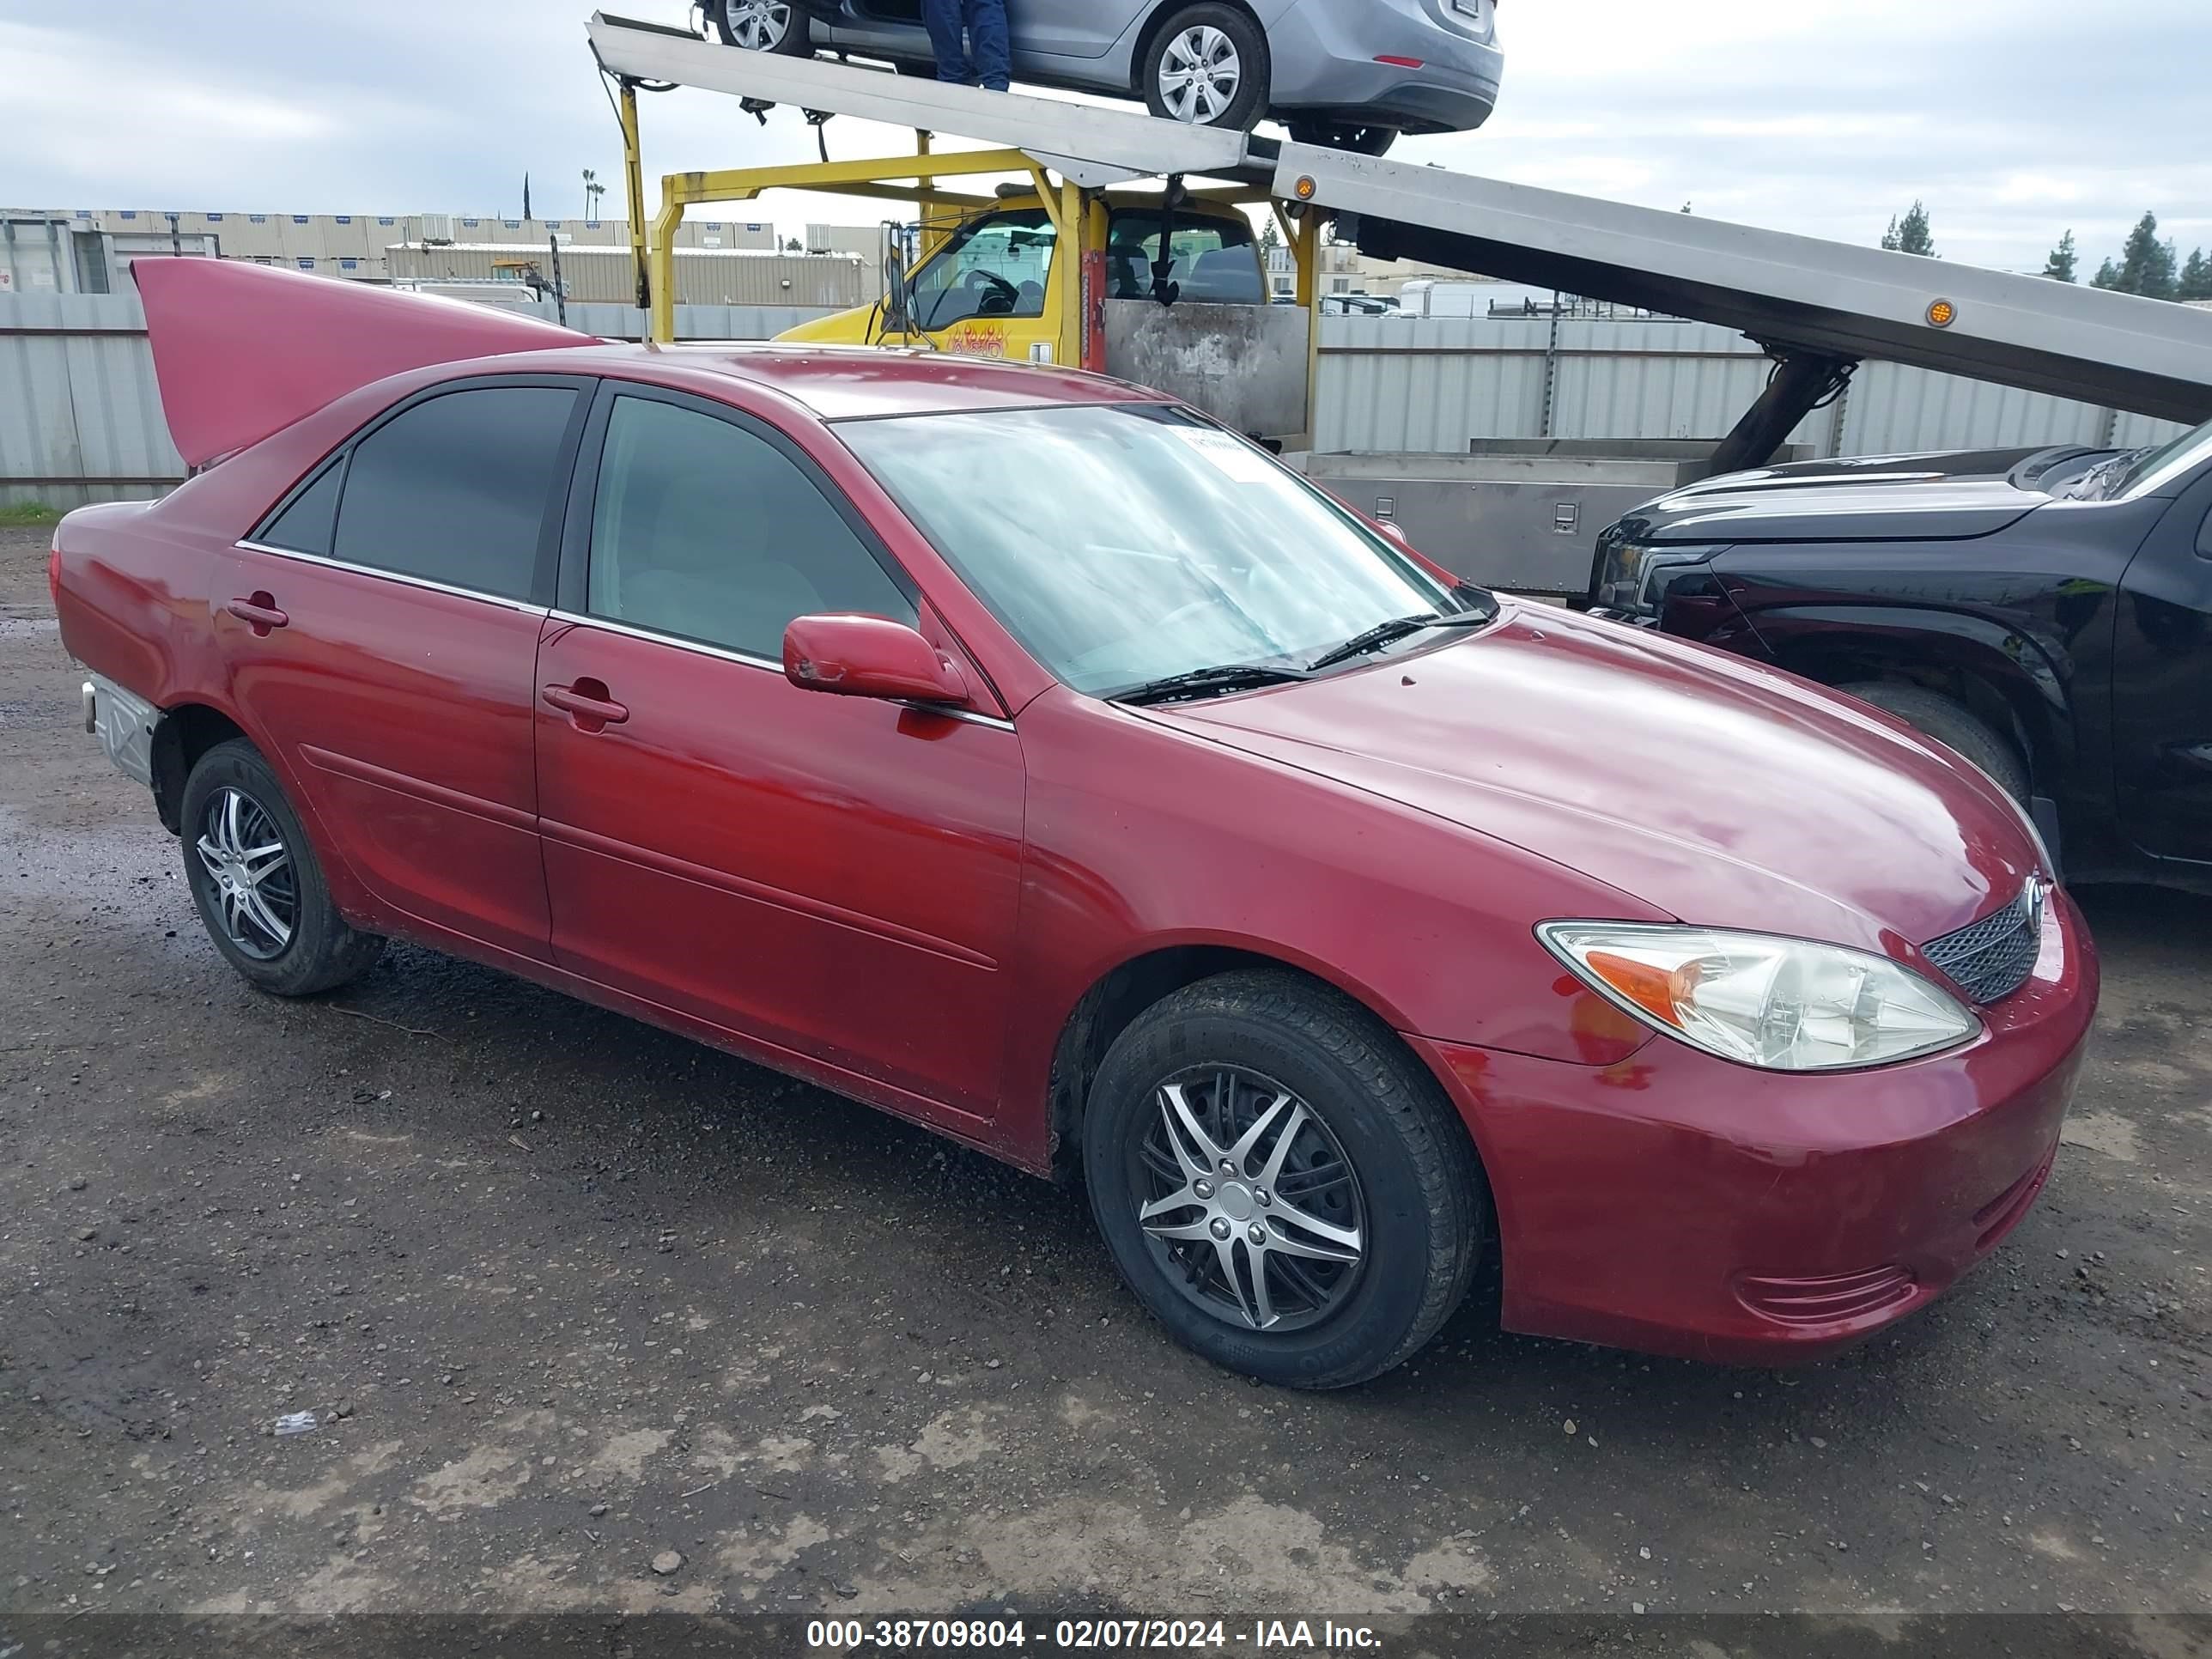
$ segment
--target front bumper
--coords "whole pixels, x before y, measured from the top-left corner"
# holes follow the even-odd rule
[[[2036,968],[2023,989],[1984,1011],[1984,1036],[1944,1055],[1858,1073],[1783,1074],[1737,1066],[1660,1036],[1616,1066],[1593,1067],[1420,1041],[1468,1125],[1483,1158],[1498,1212],[1504,1278],[1504,1322],[1510,1329],[1710,1361],[1771,1365],[1822,1358],[1909,1315],[1948,1289],[2027,1213],[2048,1175],[2097,1002],[2098,969],[2088,936],[2069,900],[2054,895]]]
[[[1452,14],[1445,0],[1382,0],[1352,8],[1328,0],[1304,0],[1270,27],[1271,106],[1278,114],[1308,112],[1363,125],[1395,126],[1416,132],[1473,131],[1488,120],[1499,94],[1504,56],[1493,39],[1483,39]],[[1410,60],[1419,67],[1379,61],[1386,57]]]

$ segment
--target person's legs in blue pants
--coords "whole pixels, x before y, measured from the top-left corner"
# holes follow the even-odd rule
[[[924,0],[925,20],[936,61],[937,76],[941,82],[980,86],[1002,92],[1009,88],[1011,58],[1006,0]]]
[[[966,15],[976,82],[988,89],[1002,92],[1010,89],[1011,57],[1006,0],[966,0]]]
[[[965,21],[963,0],[924,0],[925,22],[933,46],[939,81],[968,86],[975,82],[965,43]]]

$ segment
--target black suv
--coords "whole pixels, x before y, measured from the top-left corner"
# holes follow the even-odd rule
[[[1627,515],[1601,536],[1586,605],[1597,614],[1651,627],[1773,665],[1875,703],[1973,761],[2027,805],[2069,881],[2146,880],[2212,892],[2212,422],[2160,447],[2124,453],[2075,447],[1885,457],[1787,465],[1717,477],[1668,495]]]

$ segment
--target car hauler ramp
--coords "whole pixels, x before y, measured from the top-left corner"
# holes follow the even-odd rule
[[[758,105],[783,104],[994,143],[1012,163],[1050,166],[1082,189],[1147,176],[1222,178],[1273,198],[1304,234],[1328,216],[1375,256],[1407,258],[1740,329],[1765,346],[1779,365],[1767,389],[1714,454],[1717,471],[1761,464],[1811,408],[1841,388],[1857,362],[1869,356],[2193,423],[2212,416],[2212,311],[1521,185],[1458,172],[1020,94],[991,93],[839,64],[728,49],[675,30],[598,15],[588,27],[600,64],[623,88],[635,228],[642,224],[632,89],[640,85],[682,85],[724,92]],[[688,181],[714,175],[675,174],[665,182],[679,216]],[[834,189],[846,164],[829,164],[810,187]],[[962,164],[957,153],[935,158],[939,173]],[[1302,270],[1301,297],[1313,303],[1311,277]]]
[[[1285,143],[1277,151],[1276,193],[1333,212],[1374,257],[1407,258],[1741,330],[1787,361],[1882,359],[2194,424],[2212,416],[2212,313],[2053,281],[1738,225],[1320,148]]]

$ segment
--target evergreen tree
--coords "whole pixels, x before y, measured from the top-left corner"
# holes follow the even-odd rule
[[[1272,215],[1263,222],[1261,240],[1262,247],[1270,250],[1279,248],[1282,245],[1282,240],[1279,228]]]
[[[1893,217],[1881,243],[1883,249],[1929,257],[1936,255],[1930,231],[1930,218],[1923,203],[1917,199],[1901,217]]]
[[[2185,301],[2212,301],[2212,259],[2208,259],[2205,251],[2200,248],[2192,252],[2182,268],[2176,297]]]
[[[2041,274],[2047,277],[2069,283],[2076,283],[2078,257],[2074,233],[2069,229],[2048,257],[2045,268]]]
[[[2115,286],[2121,291],[2152,298],[2170,300],[2175,297],[2177,284],[2172,244],[2161,242],[2157,234],[2157,222],[2154,213],[2147,211],[2124,243]]]
[[[2120,273],[2113,259],[2106,258],[2092,280],[2092,286],[2100,289],[2115,290],[2120,287]]]

